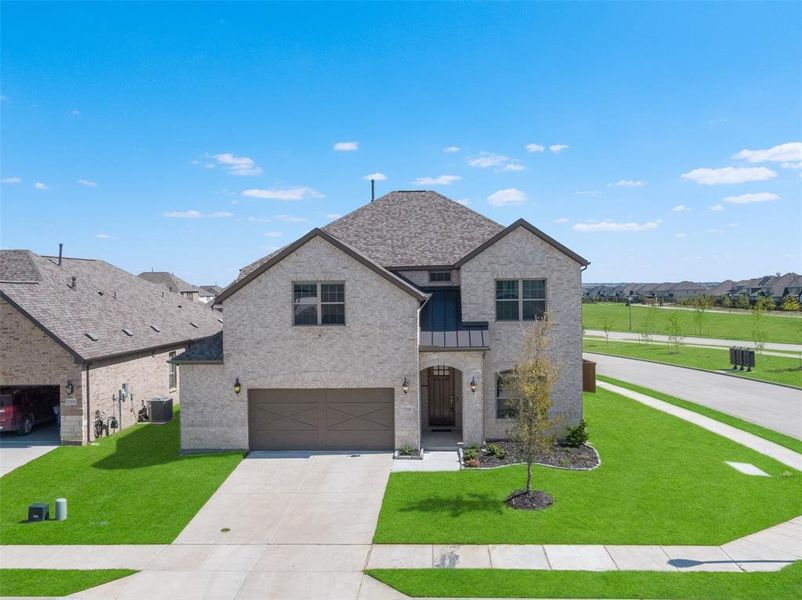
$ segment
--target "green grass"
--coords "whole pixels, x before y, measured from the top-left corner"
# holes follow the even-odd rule
[[[172,541],[242,459],[241,452],[182,456],[179,452],[179,412],[176,418],[167,425],[136,425],[118,434],[103,439],[96,445],[60,447],[2,477],[0,500],[0,544],[145,544],[168,543]],[[27,506],[33,502],[50,502],[52,515],[54,498],[68,498],[68,519],[62,522],[52,521],[26,524]]]
[[[717,599],[738,600],[794,600],[802,597],[802,562],[797,562],[778,572],[728,573],[724,572],[693,572],[689,573],[630,571],[591,572],[581,571],[553,571],[469,569],[368,570],[369,575],[412,597],[453,597],[470,598],[493,597],[528,598],[593,598],[703,600]]]
[[[756,357],[756,368],[750,372],[732,370],[729,364],[729,351],[725,349],[703,348],[684,346],[678,351],[671,351],[665,343],[650,344],[631,342],[617,342],[586,338],[583,342],[583,351],[626,357],[643,359],[680,366],[697,368],[713,371],[725,371],[733,376],[784,384],[802,388],[802,372],[799,358],[783,357],[764,355]]]
[[[668,319],[673,313],[678,316],[683,335],[752,341],[752,318],[750,313],[733,313],[708,311],[704,314],[701,334],[695,321],[693,310],[658,309],[654,310],[656,334],[668,334]],[[629,331],[629,309],[622,303],[582,304],[584,329],[602,330],[605,316],[609,319],[611,331]],[[802,344],[802,319],[765,313],[762,326],[767,342],[790,343]],[[636,333],[641,331],[647,319],[650,309],[640,305],[633,305],[632,310],[632,331]]]
[[[0,593],[4,596],[67,596],[132,574],[137,571],[126,569],[84,570],[13,569],[0,569]]]
[[[785,447],[795,452],[802,454],[802,440],[797,439],[701,405],[627,382],[622,381],[605,376],[597,375],[598,380],[603,381],[641,393],[645,394],[672,404],[698,413],[768,440]]]
[[[585,394],[585,412],[592,442],[601,454],[603,464],[596,470],[585,472],[534,467],[534,485],[555,497],[554,505],[542,511],[520,511],[508,508],[503,501],[507,495],[525,483],[525,467],[516,465],[498,469],[435,473],[398,472],[390,475],[374,539],[375,543],[500,544],[686,544],[719,545],[800,515],[802,475],[767,457],[692,424],[602,389],[595,394]],[[750,462],[767,472],[771,477],[749,477],[726,465],[723,461]]]

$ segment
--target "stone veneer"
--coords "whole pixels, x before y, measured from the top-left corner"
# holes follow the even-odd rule
[[[248,448],[247,403],[248,389],[275,388],[394,388],[395,447],[420,446],[418,383],[418,300],[322,238],[316,236],[224,301],[224,365],[183,365],[184,387],[182,417],[182,449]],[[345,282],[345,326],[293,326],[292,282]],[[243,387],[240,395],[234,395],[233,385],[237,377]],[[400,387],[405,377],[410,384],[405,395]]]
[[[490,346],[484,357],[483,396],[487,399],[484,405],[484,439],[505,438],[508,425],[506,419],[496,419],[495,378],[497,373],[510,369],[520,356],[524,322],[505,322],[495,320],[495,279],[546,279],[546,306],[552,320],[550,350],[553,358],[560,366],[560,377],[554,389],[552,414],[565,426],[576,424],[582,416],[582,374],[581,279],[580,265],[566,255],[520,226],[461,266],[462,302],[462,317],[464,321],[485,321],[489,322]]]

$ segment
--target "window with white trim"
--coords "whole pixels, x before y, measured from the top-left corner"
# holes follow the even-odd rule
[[[299,282],[293,284],[293,324],[298,325],[345,325],[345,300],[344,283],[328,282]]]
[[[173,362],[169,362],[176,357],[176,353],[177,352],[173,351],[168,353],[168,389],[177,389],[177,367]]]
[[[546,279],[497,279],[496,283],[496,321],[531,321],[543,318],[546,308]]]
[[[512,387],[510,379],[511,371],[501,372],[496,374],[496,417],[500,419],[515,416],[515,409],[509,403],[512,398]]]

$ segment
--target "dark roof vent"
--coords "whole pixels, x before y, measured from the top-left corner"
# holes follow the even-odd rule
[[[223,319],[222,319],[218,317],[217,320],[219,322],[222,324],[223,323]]]
[[[162,330],[158,327],[154,325],[150,325],[151,329],[157,333],[161,331]]]
[[[86,332],[88,333],[85,333],[85,336],[91,340],[96,342],[99,339],[95,334]]]
[[[130,337],[133,336],[133,332],[130,329],[124,328],[122,330],[126,335]]]
[[[104,294],[104,292],[100,290],[97,291],[98,295],[103,296]]]
[[[190,321],[190,325],[194,328],[198,328],[198,325],[194,322]]]
[[[76,287],[77,282],[77,278],[74,276],[72,276],[69,284],[68,285],[71,289],[75,289]]]

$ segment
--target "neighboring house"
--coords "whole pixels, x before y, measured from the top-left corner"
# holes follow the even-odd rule
[[[138,277],[167,289],[168,291],[179,294],[192,301],[198,301],[201,294],[202,290],[178,277],[171,273],[165,272],[156,272],[152,271],[140,273]]]
[[[203,285],[198,287],[200,291],[199,293],[198,300],[204,304],[213,303],[216,297],[221,293],[223,289],[219,286],[215,285]]]
[[[222,449],[369,449],[418,448],[441,431],[468,444],[506,437],[509,426],[507,395],[499,376],[513,367],[521,356],[523,328],[547,311],[552,317],[551,351],[562,372],[553,392],[553,411],[563,427],[577,423],[582,416],[581,273],[589,262],[523,220],[503,226],[433,191],[398,191],[382,197],[242,269],[239,279],[217,296],[225,314],[225,329],[176,358],[182,373],[181,445],[184,450]]]
[[[195,340],[208,337],[221,329],[220,314],[173,294],[166,294],[146,281],[100,260],[40,256],[28,250],[0,250],[0,385],[6,390],[26,386],[49,386],[60,401],[61,443],[80,444],[93,440],[94,411],[100,410],[106,417],[117,416],[122,428],[134,423],[142,401],[161,395],[169,395],[178,403],[179,380],[177,370],[168,360],[184,350]],[[124,404],[112,400],[124,383],[132,396]]]

